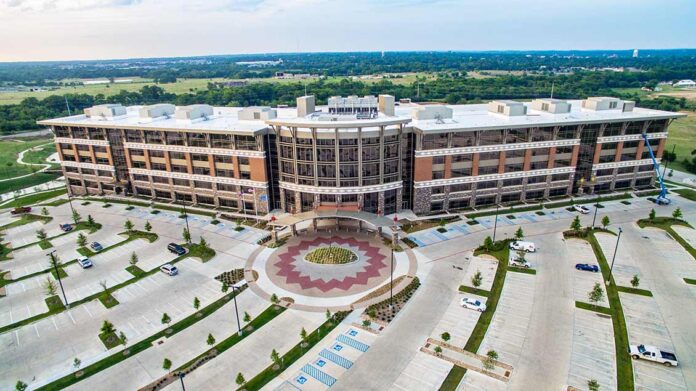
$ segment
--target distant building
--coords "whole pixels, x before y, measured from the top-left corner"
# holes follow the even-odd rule
[[[220,83],[222,85],[226,87],[242,87],[248,84],[246,80],[233,80],[231,81],[227,81]]]
[[[673,84],[674,87],[678,87],[685,88],[683,87],[690,88],[696,87],[696,82],[692,81],[694,80],[687,79],[683,79],[685,80],[681,80]]]
[[[639,51],[638,49],[634,49],[632,57],[634,58],[638,58],[639,56]]]

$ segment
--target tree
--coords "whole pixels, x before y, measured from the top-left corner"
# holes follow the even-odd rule
[[[136,253],[133,251],[130,257],[129,263],[133,266],[134,266],[138,263],[139,259]]]
[[[225,293],[228,291],[229,287],[227,283],[225,282],[223,282],[221,289],[222,292]]]
[[[88,225],[92,227],[96,224],[94,218],[90,215],[92,214],[88,215],[88,217],[87,221]]]
[[[116,330],[113,324],[107,320],[104,320],[104,321],[100,330],[102,334],[107,334],[114,333]]]
[[[150,222],[148,221],[150,220],[146,221],[144,228],[146,232],[150,232],[152,230],[152,226]]]
[[[600,283],[595,283],[594,287],[593,288],[589,293],[588,291],[588,300],[595,306],[596,306],[598,302],[602,301],[604,297],[604,293],[601,287]]]
[[[498,353],[494,350],[490,350],[486,353],[486,357],[482,360],[483,367],[485,371],[489,371],[489,372],[495,369],[495,363],[498,358]]]
[[[102,288],[104,292],[107,292],[108,289],[107,284],[105,280],[100,280],[99,283]]]
[[[171,368],[172,364],[171,360],[167,359],[169,358],[164,358],[163,363],[163,364],[162,368],[168,371]]]
[[[49,212],[47,208],[45,207],[43,207],[41,211],[41,214],[44,216],[49,216]]]
[[[238,386],[241,387],[245,385],[246,381],[242,373],[240,371],[237,376],[235,381]]]
[[[209,333],[209,334],[206,341],[207,344],[212,347],[215,343],[215,339],[213,335]]]
[[[251,318],[247,311],[244,312],[243,321],[248,323],[249,322],[251,321]]]
[[[80,359],[76,357],[73,362],[73,367],[76,371],[81,365],[81,361]]]
[[[524,237],[524,232],[522,228],[523,227],[519,227],[515,233],[515,238],[519,240],[523,239]]]
[[[327,309],[325,313],[325,316],[327,320],[330,320],[332,317],[332,315],[329,309]]]
[[[653,219],[654,221],[656,217],[656,214],[655,209],[651,209],[650,213],[649,214],[649,218],[652,222]]]
[[[638,275],[634,275],[630,282],[631,282],[632,287],[636,288],[638,287],[640,283],[640,279]]]
[[[587,384],[589,391],[599,391],[600,387],[599,383],[594,379],[592,379],[588,381]]]
[[[449,333],[447,332],[443,332],[441,335],[442,340],[446,342],[450,340],[451,337]]]
[[[15,385],[15,390],[18,391],[25,391],[28,387],[28,385],[22,381],[20,380],[19,379]]]
[[[675,209],[672,214],[672,217],[676,219],[680,219],[683,215],[681,210],[679,207]]]
[[[126,336],[122,330],[119,334],[119,338],[124,346],[126,346],[128,340]]]
[[[477,288],[480,286],[481,286],[483,280],[481,271],[479,270],[477,270],[475,274],[471,277],[471,282],[474,287]]]
[[[489,250],[489,252],[494,245],[494,243],[491,237],[489,236],[487,236],[484,241],[483,247],[487,250]]]
[[[44,284],[44,288],[47,296],[50,297],[56,295],[56,290],[57,288],[55,283],[50,277],[46,277],[45,283]]]
[[[203,235],[202,237],[201,235],[199,244],[202,248],[207,249],[209,248],[209,246],[207,242],[204,238]]]
[[[73,210],[72,215],[73,221],[77,224],[81,221],[81,217],[79,213],[75,210]]]
[[[604,216],[601,221],[601,223],[604,229],[606,229],[609,224],[610,226],[610,218],[608,216]]]
[[[308,334],[304,327],[302,327],[300,332],[300,336],[302,341],[305,342],[307,341]]]
[[[188,243],[192,242],[191,241],[191,235],[188,229],[184,228],[182,234],[183,239]]]
[[[362,326],[365,327],[370,327],[371,323],[371,320],[367,319],[364,319],[362,322]]]
[[[272,303],[277,304],[279,301],[278,296],[274,293],[272,294],[270,299]]]
[[[578,231],[580,231],[582,227],[579,216],[575,216],[575,217],[570,226],[571,229],[577,232]]]
[[[49,268],[51,268],[53,272],[60,272],[60,271],[62,267],[62,263],[58,255],[52,255],[49,259]]]
[[[439,346],[435,346],[434,350],[437,356],[441,355],[442,351],[442,348]]]
[[[87,244],[87,238],[81,231],[78,235],[77,240],[77,245],[80,247],[85,247]]]
[[[133,230],[134,226],[133,222],[129,219],[127,219],[124,224],[124,229],[125,227],[126,231],[130,233]]]
[[[198,310],[200,306],[200,301],[198,297],[194,297],[193,306],[195,310]]]
[[[36,232],[36,237],[41,241],[45,240],[47,239],[47,235],[44,229],[38,229]]]
[[[281,361],[279,354],[274,348],[271,353],[270,357],[273,363],[277,365],[280,365]]]
[[[161,323],[163,324],[167,324],[167,325],[171,322],[171,318],[170,317],[167,313],[163,313],[163,315],[161,319]]]

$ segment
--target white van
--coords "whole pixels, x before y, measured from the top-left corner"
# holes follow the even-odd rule
[[[534,252],[536,251],[534,242],[518,241],[514,241],[510,243],[509,248],[513,250],[522,250],[528,252]]]

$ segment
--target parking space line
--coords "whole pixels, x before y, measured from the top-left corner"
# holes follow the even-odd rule
[[[14,332],[16,340],[17,346],[20,346],[20,342],[18,332],[18,330],[15,330]]]
[[[36,323],[34,323],[33,326],[35,330],[35,332],[38,338],[40,338],[40,335],[38,329],[36,325]]]
[[[138,329],[133,326],[130,322],[127,322],[127,324],[136,334],[138,337],[141,333],[138,330]]]
[[[68,316],[69,316],[73,323],[73,324],[77,324],[73,317],[71,313],[71,311],[67,311]]]
[[[29,319],[31,316],[32,318],[32,312],[28,304],[26,306]]]
[[[54,326],[56,330],[59,330],[55,321],[55,319],[53,316],[51,319]]]
[[[88,306],[84,305],[86,306],[83,306],[83,307],[90,317],[91,318],[93,318],[93,316],[91,312],[89,310]]]

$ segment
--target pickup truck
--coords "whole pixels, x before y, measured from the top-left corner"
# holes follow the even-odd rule
[[[643,359],[660,363],[668,367],[677,366],[678,362],[674,353],[663,351],[654,346],[644,345],[630,345],[629,352],[633,359]]]

